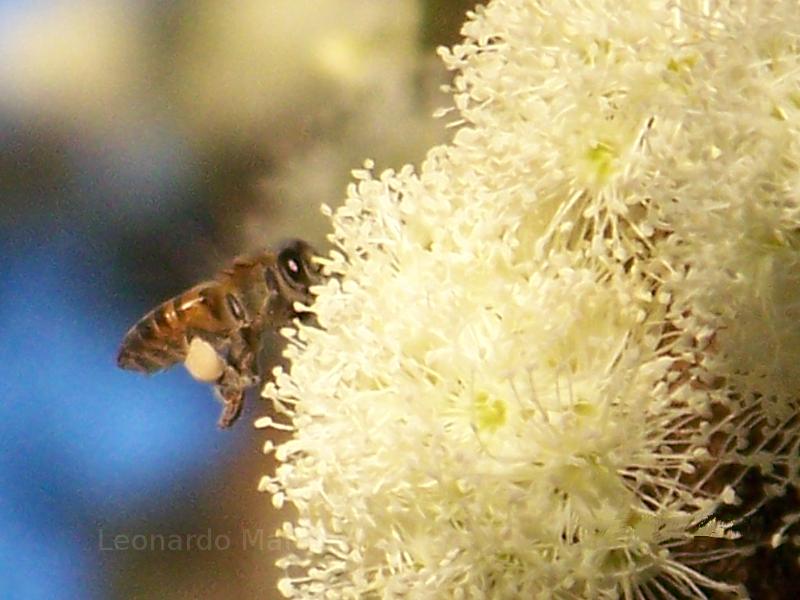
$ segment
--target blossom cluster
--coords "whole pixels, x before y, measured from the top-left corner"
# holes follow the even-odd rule
[[[292,431],[292,439],[274,448],[280,466],[260,484],[278,506],[293,504],[298,516],[279,531],[297,547],[278,562],[287,572],[279,587],[287,598],[702,598],[718,593],[746,596],[746,588],[724,570],[766,542],[772,547],[792,545],[794,511],[759,539],[743,535],[742,523],[797,483],[800,452],[797,391],[800,387],[800,52],[800,6],[796,1],[630,0],[567,1],[495,0],[469,14],[462,43],[440,53],[453,74],[452,142],[431,149],[420,166],[374,173],[370,162],[356,172],[345,203],[330,214],[336,248],[324,262],[330,279],[316,290],[315,323],[299,324],[289,334],[291,367],[264,388],[274,412],[259,424]]]

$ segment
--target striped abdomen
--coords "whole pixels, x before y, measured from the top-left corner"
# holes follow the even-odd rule
[[[210,337],[225,337],[237,326],[228,308],[223,287],[217,282],[207,282],[196,286],[160,305],[140,319],[126,334],[121,345],[117,361],[122,368],[150,373],[166,368],[185,359],[190,337],[198,332],[202,332]]]

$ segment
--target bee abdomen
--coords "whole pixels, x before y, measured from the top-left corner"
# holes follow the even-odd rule
[[[186,329],[181,308],[181,302],[176,298],[165,302],[146,315],[129,330],[122,342],[117,361],[122,368],[150,373],[166,368],[186,358],[187,348]]]

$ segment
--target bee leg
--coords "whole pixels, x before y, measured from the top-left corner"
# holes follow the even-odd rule
[[[237,366],[229,362],[225,367],[222,374],[217,381],[215,387],[216,393],[223,405],[222,411],[217,425],[222,429],[230,427],[237,420],[241,413],[245,398],[246,390],[253,385],[252,378],[242,373]]]
[[[218,427],[222,429],[229,428],[237,420],[241,413],[244,403],[245,391],[242,389],[229,388],[224,390],[220,390],[220,395],[222,398],[223,408],[218,421]]]
[[[240,329],[237,336],[232,341],[229,356],[229,360],[236,365],[240,376],[250,380],[249,385],[255,385],[261,379],[258,375],[257,357],[260,348],[261,338],[260,328],[258,324],[254,324]]]
[[[218,422],[219,428],[228,428],[236,421],[241,413],[244,402],[246,390],[258,383],[260,379],[256,373],[256,354],[260,335],[255,330],[248,328],[242,328],[232,337],[224,371],[217,381],[216,390],[223,403],[223,409]]]

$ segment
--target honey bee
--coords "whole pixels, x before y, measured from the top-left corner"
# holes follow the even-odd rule
[[[258,360],[264,332],[269,329],[276,331],[296,318],[309,315],[295,310],[295,303],[310,305],[313,298],[308,288],[322,280],[318,265],[312,260],[316,253],[310,245],[300,240],[292,240],[274,252],[268,251],[255,256],[237,258],[230,267],[220,272],[213,280],[201,283],[164,302],[142,317],[127,333],[122,341],[117,360],[119,367],[149,374],[169,367],[180,361],[186,361],[186,366],[196,378],[211,381],[223,405],[218,424],[220,428],[230,427],[240,415],[246,391],[262,381]],[[206,367],[192,367],[190,363],[204,362]]]

